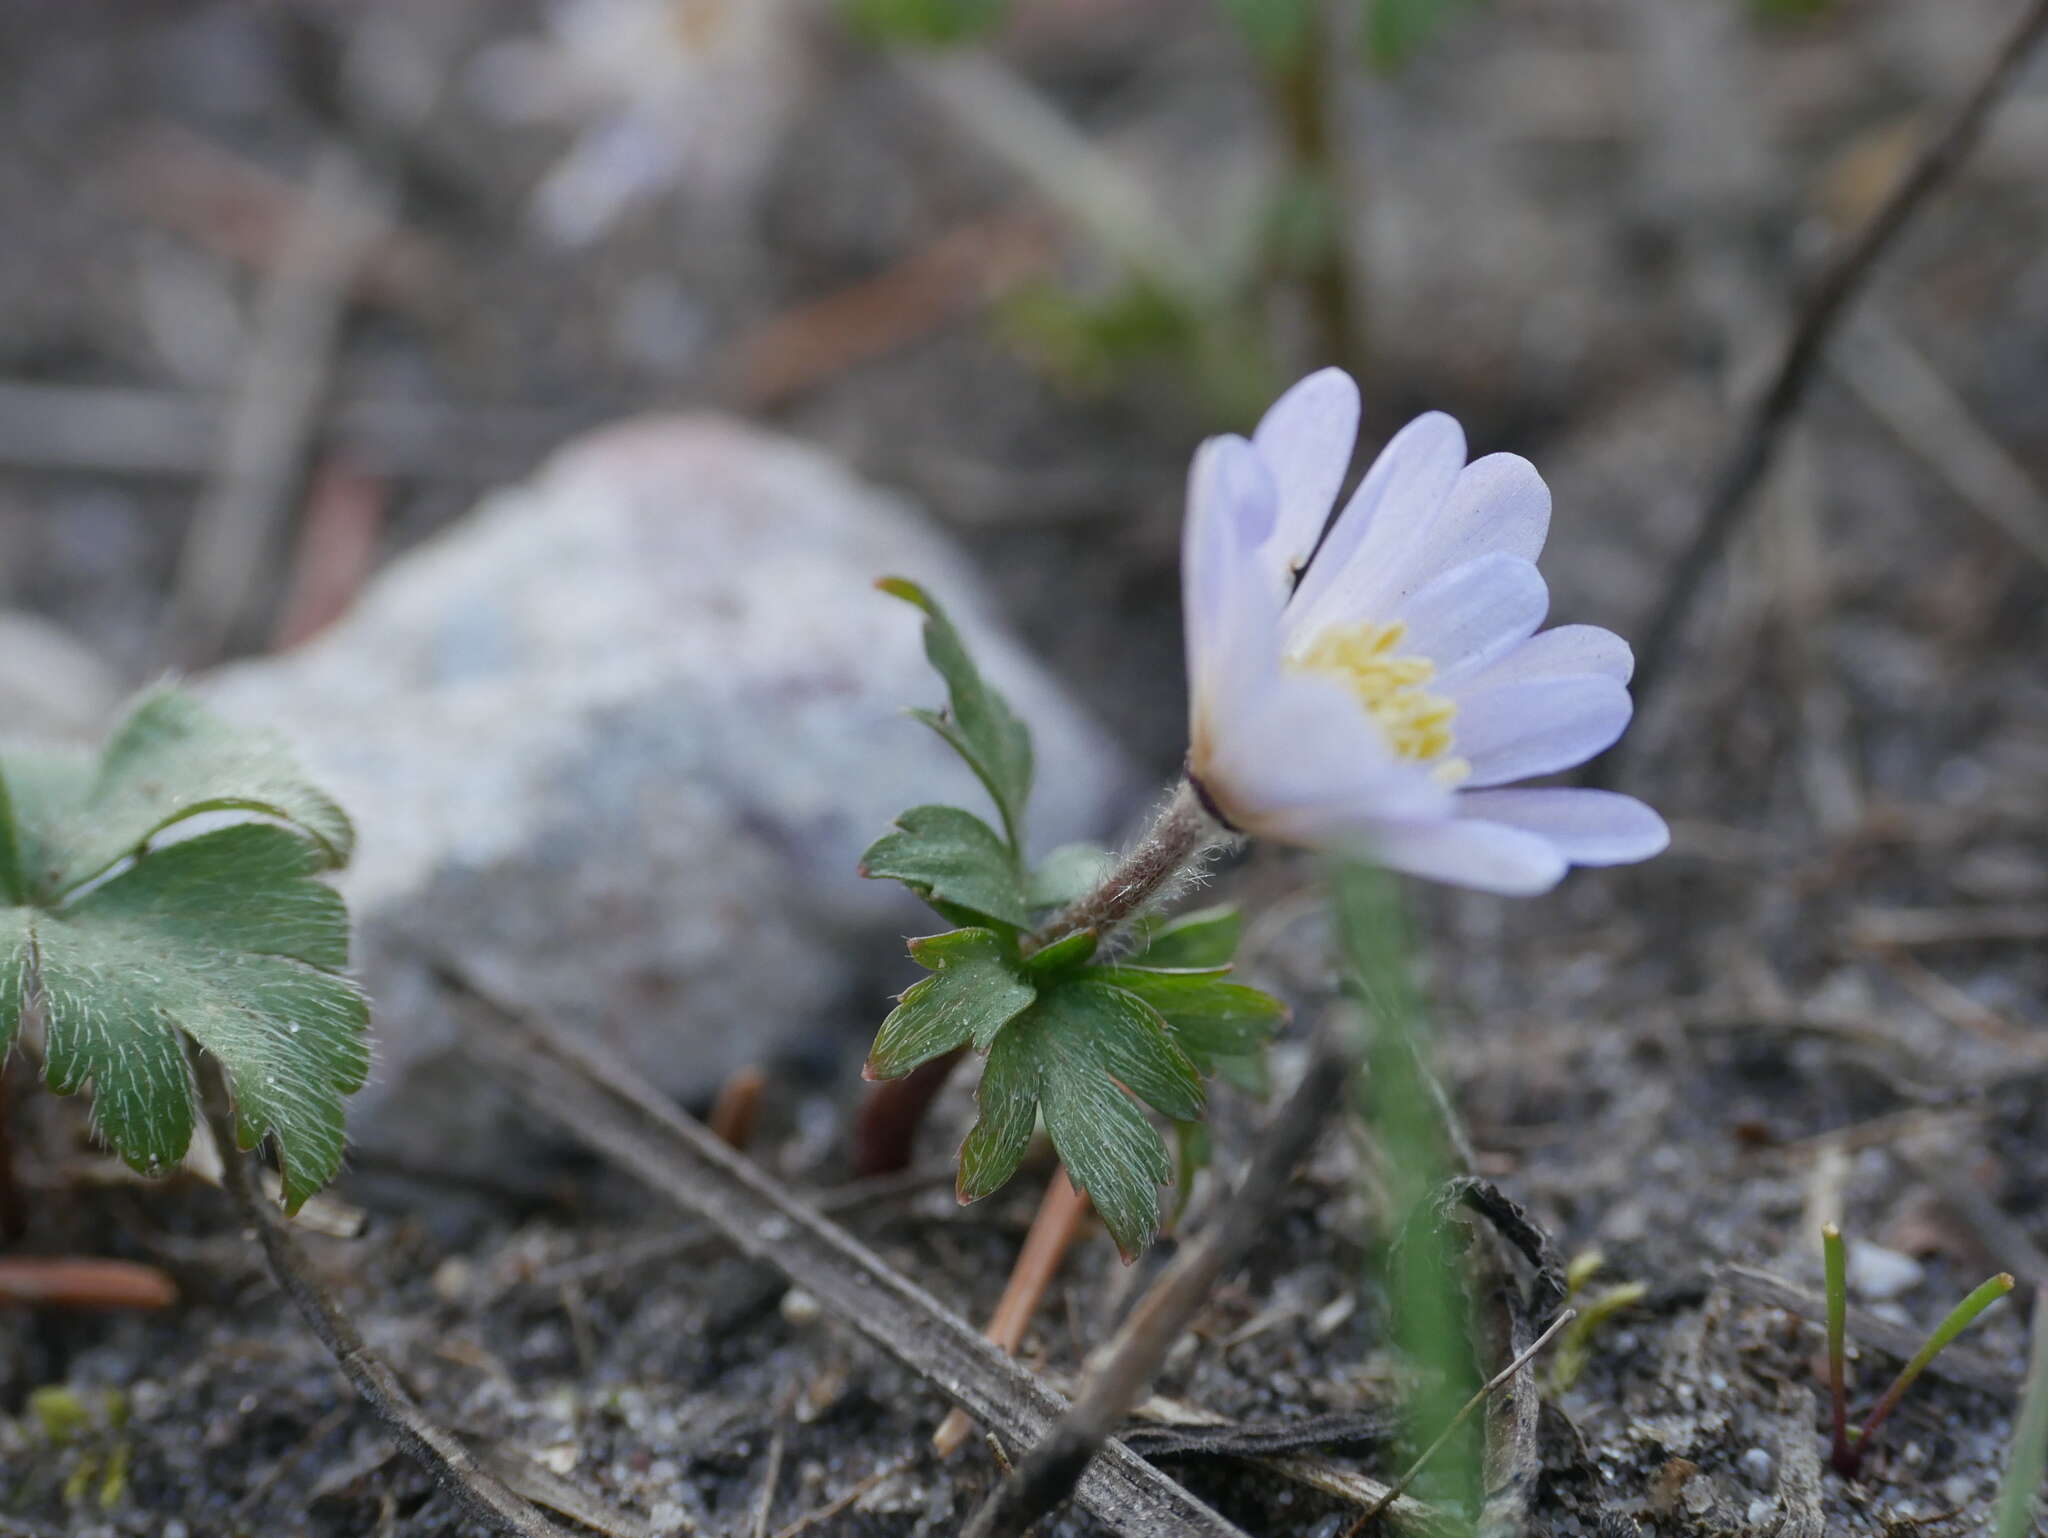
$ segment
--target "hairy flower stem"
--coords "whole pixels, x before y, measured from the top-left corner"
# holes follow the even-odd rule
[[[1096,888],[1068,906],[1022,944],[1027,955],[1071,934],[1090,930],[1104,939],[1200,868],[1210,855],[1229,844],[1234,837],[1208,809],[1193,781],[1184,778],[1146,836],[1114,865]]]

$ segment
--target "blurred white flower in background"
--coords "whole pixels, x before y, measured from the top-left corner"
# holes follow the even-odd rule
[[[1330,368],[1301,381],[1271,408],[1250,440],[1230,435],[1205,442],[1192,468],[1182,570],[1191,697],[1189,774],[1213,810],[1240,832],[1293,844],[1349,850],[1408,873],[1493,892],[1529,895],[1552,887],[1570,866],[1633,863],[1662,851],[1669,834],[1655,811],[1627,796],[1582,788],[1506,788],[1510,782],[1572,768],[1612,745],[1630,719],[1631,650],[1612,632],[1576,624],[1538,633],[1549,599],[1534,562],[1548,530],[1550,494],[1532,465],[1515,455],[1494,454],[1467,465],[1461,427],[1441,412],[1418,417],[1388,443],[1318,547],[1317,543],[1352,456],[1359,417],[1359,393],[1349,376]]]
[[[533,195],[532,218],[544,233],[563,245],[582,246],[599,239],[629,210],[675,188],[714,199],[741,197],[758,182],[801,95],[802,63],[796,0],[561,0],[547,11],[548,32],[499,42],[480,52],[467,74],[471,92],[485,108],[507,123],[570,123],[577,133],[569,152],[550,169]]]

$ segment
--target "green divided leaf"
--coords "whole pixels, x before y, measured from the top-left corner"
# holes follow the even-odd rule
[[[1128,991],[1089,980],[1068,985],[1053,996],[1046,1011],[1059,1022],[1053,1034],[1072,1046],[1085,1042],[1086,1050],[1113,1080],[1168,1116],[1188,1121],[1203,1114],[1206,1098],[1198,1065],[1158,1013]]]
[[[1146,967],[1097,968],[1091,975],[1144,1001],[1170,1025],[1177,1041],[1200,1062],[1255,1054],[1263,1050],[1288,1014],[1285,1004],[1271,995],[1247,986],[1226,981],[1225,969],[1163,970]]]
[[[1066,935],[1024,959],[1023,966],[1024,972],[1042,986],[1074,972],[1092,958],[1099,945],[1099,938],[1094,930],[1080,930]]]
[[[6,1053],[30,1008],[41,1018],[44,1077],[61,1094],[92,1086],[94,1122],[108,1143],[138,1170],[157,1171],[184,1156],[197,1112],[185,1037],[212,1053],[227,1072],[243,1146],[276,1137],[287,1205],[294,1209],[338,1171],[344,1147],[343,1099],[362,1086],[369,1067],[367,1002],[345,975],[349,925],[342,899],[318,878],[348,855],[350,826],[335,804],[305,782],[273,738],[228,728],[181,694],[147,694],[115,734],[96,768],[82,755],[12,753],[0,768],[0,883],[12,848],[17,876],[0,911],[0,1056]],[[192,815],[217,811],[255,812],[276,822],[245,822],[164,844],[156,836]]]
[[[951,745],[981,780],[996,805],[1011,849],[1022,850],[1024,815],[1033,777],[1033,755],[1029,729],[1014,715],[1003,696],[983,679],[958,633],[939,605],[920,586],[901,578],[886,578],[876,584],[880,589],[916,606],[928,616],[924,628],[925,653],[948,687],[949,709],[942,713],[919,709],[912,712]]]
[[[962,44],[992,29],[1004,19],[1008,0],[844,0],[846,14],[854,27],[878,43],[897,42],[929,46]]]
[[[1148,968],[1177,969],[1226,967],[1234,956],[1241,937],[1242,921],[1240,912],[1234,904],[1224,904],[1193,911],[1165,921],[1148,915],[1138,921],[1145,941],[1132,957]]]
[[[1221,8],[1236,24],[1246,40],[1269,68],[1285,67],[1316,41],[1315,21],[1319,0],[1221,0]]]
[[[1401,67],[1457,12],[1472,0],[1366,0],[1364,40],[1369,60],[1378,68],[1390,72]]]
[[[1033,1003],[1037,991],[1017,974],[1013,950],[993,931],[971,928],[912,942],[912,955],[934,974],[909,987],[880,1029],[864,1069],[864,1077],[873,1080],[900,1078],[921,1064],[969,1043],[985,1051],[1004,1025]]]
[[[4,768],[0,766],[0,906],[19,904],[26,899],[27,889],[16,823]]]
[[[354,833],[342,809],[301,775],[282,739],[271,733],[230,727],[189,697],[167,688],[145,694],[108,741],[84,795],[49,782],[47,795],[32,798],[16,793],[16,810],[27,844],[41,855],[42,863],[27,870],[29,890],[40,901],[51,901],[141,850],[152,838],[181,820],[206,812],[235,811],[276,818],[313,843],[329,867],[347,863]],[[28,775],[53,782],[55,761],[47,758],[24,765]]]
[[[987,1056],[976,1097],[980,1114],[961,1147],[955,1190],[962,1204],[978,1200],[997,1191],[1011,1179],[1023,1158],[1036,1125],[1039,1097],[1039,1063],[1027,1030],[1013,1029],[999,1033]]]
[[[877,840],[862,857],[861,874],[872,878],[900,880],[943,915],[963,923],[994,922],[1021,929],[1029,924],[1030,916],[1011,848],[982,819],[954,806],[928,805],[910,809],[897,818],[894,831]]]
[[[0,1045],[13,1036],[25,1000],[38,1004],[44,1017],[44,1076],[59,1094],[93,1086],[95,1121],[102,1135],[133,1166],[152,1171],[176,1162],[185,1153],[196,1112],[180,1031],[214,1054],[228,1071],[243,1146],[277,1135],[287,1204],[294,1209],[338,1171],[343,1153],[343,1098],[361,1087],[368,1071],[367,1003],[339,970],[347,958],[347,919],[338,895],[315,879],[325,857],[282,828],[242,824],[158,850],[59,912],[10,908],[0,936]]]
[[[1098,884],[1115,860],[1108,851],[1088,843],[1072,843],[1055,848],[1032,872],[1027,880],[1025,898],[1030,907],[1041,910],[1062,908],[1086,895]]]
[[[996,1035],[977,1096],[981,1114],[962,1148],[958,1190],[963,1202],[985,1196],[1010,1179],[1023,1155],[1038,1111],[1042,1111],[1055,1147],[1076,1187],[1086,1192],[1127,1259],[1150,1244],[1159,1223],[1158,1186],[1173,1179],[1173,1164],[1138,1099],[1179,1120],[1196,1119],[1205,1107],[1199,1069],[1148,1005],[1125,991],[1081,977],[1044,992]]]

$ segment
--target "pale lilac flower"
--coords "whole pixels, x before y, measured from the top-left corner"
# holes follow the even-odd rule
[[[1441,412],[1416,418],[1385,447],[1317,548],[1354,448],[1360,397],[1350,377],[1330,368],[1299,382],[1272,407],[1250,440],[1228,435],[1204,443],[1191,470],[1183,571],[1190,697],[1190,775],[1212,810],[1240,832],[1287,843],[1357,852],[1399,871],[1493,892],[1527,895],[1552,888],[1571,865],[1629,864],[1662,851],[1669,833],[1657,813],[1626,795],[1576,788],[1510,788],[1511,782],[1568,769],[1610,747],[1630,720],[1631,651],[1620,638],[1600,628],[1572,624],[1538,633],[1549,599],[1534,562],[1548,530],[1550,495],[1533,465],[1508,453],[1466,464],[1462,429]]]

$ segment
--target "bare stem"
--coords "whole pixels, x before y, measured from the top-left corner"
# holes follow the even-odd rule
[[[2034,1502],[2048,1464],[2048,1284],[2036,1289],[2028,1379],[2012,1441],[2007,1471],[2001,1484],[1994,1529],[1996,1538],[2029,1538],[2034,1531]]]
[[[1859,1461],[1848,1430],[1845,1369],[1847,1292],[1845,1246],[1838,1226],[1829,1222],[1822,1231],[1827,1319],[1827,1341],[1832,1421],[1832,1462],[1838,1472],[1852,1475]]]
[[[1142,840],[1116,863],[1096,888],[1064,909],[1024,943],[1028,955],[1067,935],[1086,930],[1105,938],[1194,871],[1212,852],[1225,846],[1232,836],[1205,807],[1192,782],[1182,779],[1171,800]]]
[[[2013,1290],[2016,1281],[2010,1273],[2001,1273],[1978,1287],[1951,1311],[1929,1336],[1928,1340],[1900,1372],[1867,1417],[1856,1438],[1855,1450],[1859,1458],[1875,1433],[1913,1383],[1931,1361],[1988,1308]]]
[[[1075,1190],[1063,1166],[1054,1173],[1001,1298],[985,1332],[986,1337],[1013,1357],[1022,1346],[1023,1339],[1089,1208],[1088,1196]],[[954,1408],[933,1436],[933,1448],[942,1457],[952,1456],[974,1424],[964,1409]]]

